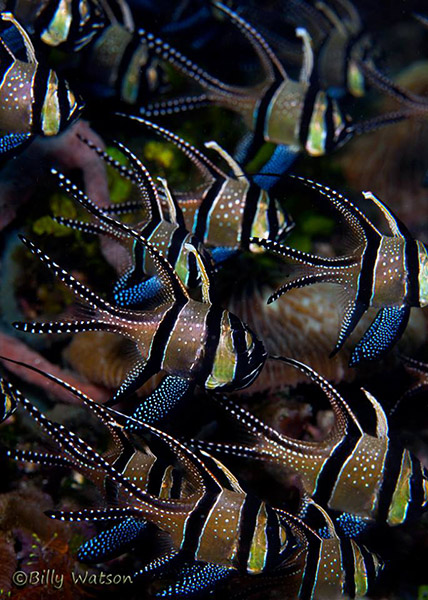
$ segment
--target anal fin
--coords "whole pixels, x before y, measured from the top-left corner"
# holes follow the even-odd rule
[[[113,291],[113,296],[115,304],[121,307],[128,308],[148,308],[148,301],[155,298],[162,290],[162,281],[156,276],[154,276],[133,285],[127,285],[127,281],[123,279],[119,280],[116,284]]]
[[[78,560],[85,563],[96,563],[111,559],[125,552],[131,546],[137,542],[146,534],[147,526],[147,522],[143,520],[130,517],[121,521],[120,523],[104,531],[87,541],[79,548],[77,556]]]
[[[379,359],[385,355],[400,338],[406,328],[410,314],[410,307],[405,306],[399,307],[385,307],[379,310],[374,320],[360,341],[354,349],[350,359],[349,366],[355,366],[362,362]]]
[[[35,135],[28,133],[11,133],[0,137],[0,159],[10,158],[19,151],[23,150],[26,145],[31,142]]]
[[[348,306],[345,312],[337,343],[330,355],[330,358],[336,355],[337,353],[342,347],[346,340],[355,328],[363,315],[367,311],[367,306],[358,301],[352,301]]]
[[[153,424],[163,419],[167,416],[183,401],[185,397],[193,388],[188,380],[177,376],[166,376],[147,399],[141,403],[132,416],[132,420],[127,421],[126,428],[129,430],[138,430],[138,420],[146,423]]]
[[[105,404],[109,406],[116,404],[134,392],[146,382],[154,373],[146,369],[146,362],[141,359],[137,361],[129,371],[126,377],[116,392],[112,399]]]
[[[186,563],[181,568],[176,575],[174,582],[163,588],[157,593],[155,597],[170,598],[191,598],[204,592],[209,592],[218,583],[230,577],[234,571],[229,568],[211,563]]]

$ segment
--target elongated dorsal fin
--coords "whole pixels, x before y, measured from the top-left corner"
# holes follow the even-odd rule
[[[113,218],[109,215],[105,213],[84,194],[80,189],[61,173],[55,169],[51,169],[52,174],[56,176],[60,186],[77,201],[98,218],[102,222],[107,224],[123,232],[127,235],[149,253],[157,270],[157,274],[163,285],[163,289],[160,294],[166,294],[168,300],[187,301],[189,298],[188,292],[173,268],[164,256],[135,229]]]
[[[225,160],[232,170],[233,174],[236,178],[243,178],[248,179],[241,167],[230,154],[225,151],[217,142],[213,141],[209,141],[204,144],[206,147],[214,150]]]
[[[66,458],[73,462],[76,469],[85,468],[90,470],[99,469],[115,483],[140,501],[143,505],[143,511],[147,511],[149,516],[151,510],[161,509],[165,510],[174,509],[179,506],[183,508],[194,501],[190,499],[173,500],[161,499],[144,491],[133,483],[128,477],[118,470],[86,442],[60,424],[49,421],[17,388],[6,382],[15,395],[17,400],[36,422],[58,445],[65,454]],[[202,495],[208,488],[220,492],[222,488],[214,476],[197,456],[179,442],[167,434],[146,423],[138,422],[139,427],[154,435],[172,448],[185,468],[190,481]],[[100,411],[104,414],[108,414],[116,427],[122,427],[134,419],[110,408],[97,404],[90,398],[69,384],[47,373],[39,372],[48,378],[68,390],[84,402],[92,410]]]
[[[263,36],[249,23],[235,12],[220,2],[214,1],[213,5],[229,17],[232,22],[239,28],[254,48],[260,60],[268,80],[272,81],[277,80],[288,80],[288,76],[278,58]]]
[[[0,359],[16,365],[21,366],[42,376],[68,391],[71,395],[80,400],[85,404],[89,405],[92,411],[97,417],[109,430],[113,438],[116,448],[121,452],[128,444],[128,437],[123,431],[123,426],[119,425],[112,417],[102,404],[98,404],[77,388],[52,374],[41,370],[35,366],[0,355]],[[20,391],[15,391],[13,387],[4,380],[0,380],[2,382],[1,389],[4,387],[16,398],[16,394]]]
[[[352,231],[361,237],[362,236],[367,240],[374,235],[377,237],[382,237],[380,231],[375,227],[371,221],[354,203],[338,192],[330,188],[312,180],[299,176],[291,175],[289,176],[300,181],[305,185],[313,189],[318,192],[329,200],[333,207],[337,209],[344,217]]]
[[[312,39],[310,35],[306,29],[302,27],[298,27],[296,30],[296,36],[302,40],[303,52],[303,62],[299,78],[302,83],[309,84],[310,78],[312,74],[314,66],[314,55],[312,45]]]
[[[32,43],[30,38],[25,30],[15,18],[11,12],[3,12],[0,16],[1,20],[10,22],[18,31],[22,39],[23,44],[24,44],[28,62],[33,64],[37,64],[37,60],[34,47]],[[10,55],[12,58],[17,59],[13,53],[2,38],[0,33],[0,41],[5,49]]]
[[[378,401],[367,389],[361,388],[361,389],[367,398],[370,402],[375,412],[376,418],[376,436],[380,439],[388,439],[388,433],[389,429],[388,425],[388,421],[384,410]]]
[[[130,444],[127,430],[134,429],[138,431],[145,431],[155,436],[162,441],[170,448],[172,448],[178,459],[183,465],[190,480],[197,490],[213,484],[220,487],[215,477],[197,456],[183,444],[168,434],[147,423],[130,416],[125,415],[113,409],[96,402],[84,393],[61,379],[32,365],[17,361],[1,355],[0,359],[19,365],[39,374],[65,389],[87,406],[110,430],[122,448]],[[8,393],[13,395],[16,401],[21,401],[30,414],[45,428],[50,422],[13,386],[5,380],[4,385]],[[58,425],[59,428],[65,430],[62,426]],[[78,438],[70,432],[71,436]],[[89,450],[94,452],[88,445]]]
[[[209,275],[204,263],[196,247],[191,243],[189,242],[185,244],[186,250],[194,255],[197,263],[197,265],[201,278],[202,301],[207,304],[212,304],[211,295],[211,283]]]
[[[135,154],[127,147],[117,140],[113,140],[113,145],[121,151],[127,158],[131,165],[132,169],[123,165],[89,140],[78,134],[78,138],[101,157],[106,163],[112,167],[123,176],[137,185],[140,193],[142,206],[147,212],[147,220],[155,224],[159,223],[162,219],[162,207],[156,187],[148,171]]]
[[[387,206],[379,199],[375,196],[370,191],[366,192],[363,191],[362,193],[365,198],[370,200],[380,209],[387,221],[392,234],[396,237],[400,237],[404,239],[411,237],[409,232],[405,226]]]
[[[161,202],[154,182],[147,169],[134,153],[122,143],[115,140],[115,144],[125,155],[129,160],[136,173],[138,185],[143,206],[149,213],[149,221],[156,224],[163,219]]]
[[[185,227],[184,217],[181,209],[178,203],[171,192],[168,183],[166,179],[158,176],[158,181],[160,182],[165,194],[165,198],[167,202],[170,219],[172,223],[177,225],[181,227]]]
[[[226,178],[226,175],[200,151],[188,142],[184,140],[174,133],[159,125],[141,117],[134,115],[130,115],[117,112],[116,115],[128,119],[136,121],[148,128],[172,143],[181,150],[198,169],[203,175],[211,179]]]
[[[278,356],[270,357],[281,361],[299,370],[304,373],[321,388],[326,395],[330,403],[335,416],[335,424],[329,436],[329,439],[339,439],[347,434],[348,426],[352,423],[355,428],[357,433],[362,436],[364,432],[357,418],[349,406],[343,398],[333,386],[329,382],[310,367],[294,359]]]
[[[211,455],[205,450],[200,450],[202,455],[207,457],[211,459],[216,465],[220,470],[226,478],[229,483],[232,490],[238,493],[245,493],[239,484],[238,480],[228,468],[219,460]]]

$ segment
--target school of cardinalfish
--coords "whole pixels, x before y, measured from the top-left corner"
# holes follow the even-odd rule
[[[382,201],[369,191],[364,193],[372,213],[323,184],[293,174],[302,194],[308,186],[344,220],[348,230],[347,254],[323,257],[288,246],[284,240],[295,225],[272,189],[302,152],[317,158],[343,145],[352,137],[426,111],[425,102],[393,84],[370,61],[370,42],[355,7],[347,0],[311,3],[304,0],[289,0],[290,20],[301,43],[299,79],[289,77],[286,63],[298,50],[278,54],[268,43],[269,27],[262,9],[257,9],[260,31],[238,11],[215,1],[205,7],[250,43],[264,75],[263,82],[249,86],[225,83],[138,22],[131,2],[100,0],[0,1],[0,102],[1,156],[6,162],[39,136],[52,137],[70,126],[94,98],[114,98],[117,108],[114,118],[176,146],[196,168],[204,183],[184,192],[173,189],[165,178],[155,180],[136,153],[120,142],[115,144],[127,160],[127,167],[86,138],[79,141],[137,189],[138,199],[101,207],[55,166],[50,169],[56,186],[89,214],[90,221],[56,217],[59,224],[93,236],[107,236],[130,252],[129,268],[110,284],[110,297],[103,298],[45,253],[34,240],[20,234],[24,246],[76,295],[79,307],[54,321],[14,321],[16,330],[33,334],[73,334],[83,332],[110,332],[127,340],[133,349],[134,364],[107,404],[100,404],[57,376],[3,356],[6,365],[14,363],[39,374],[78,400],[110,433],[110,450],[101,452],[66,427],[49,419],[6,378],[0,380],[3,422],[20,406],[50,438],[49,450],[6,449],[11,460],[77,471],[96,485],[102,497],[101,505],[72,510],[51,510],[46,517],[67,521],[106,522],[105,528],[78,548],[78,560],[89,565],[104,562],[152,541],[155,528],[167,534],[168,542],[161,552],[132,575],[135,581],[170,578],[155,596],[181,598],[207,594],[239,576],[250,591],[280,590],[282,598],[307,600],[366,596],[383,567],[382,559],[358,540],[362,531],[376,525],[396,526],[419,517],[428,507],[428,471],[418,458],[390,436],[388,419],[379,401],[364,388],[362,404],[376,426],[369,432],[341,394],[313,368],[292,357],[271,356],[252,328],[222,305],[216,288],[224,263],[240,253],[274,253],[293,270],[267,302],[279,301],[290,290],[327,282],[341,290],[345,303],[333,356],[340,352],[368,309],[378,312],[351,352],[350,367],[381,360],[398,343],[408,324],[411,309],[428,305],[428,249]],[[229,394],[250,387],[263,371],[267,359],[299,371],[326,395],[335,421],[327,437],[321,441],[296,439],[272,428],[237,403]],[[151,119],[211,105],[235,111],[250,130],[232,155],[211,139],[204,152]],[[196,404],[196,390],[203,390],[242,434],[238,441],[186,440],[163,429],[174,410]],[[302,496],[296,513],[256,494],[228,465],[232,456],[298,477]],[[347,114],[341,101],[348,96],[361,97],[369,84],[397,99],[398,111],[355,123]],[[78,72],[88,82],[78,91],[45,61],[52,47],[77,56]],[[202,89],[200,94],[158,100],[166,74],[165,62]],[[134,393],[159,373],[163,379],[130,415],[111,408],[120,401],[123,408]],[[244,167],[266,141],[276,145],[271,157],[255,176]],[[407,357],[404,362],[420,378],[409,394],[427,385],[427,365]],[[187,16],[172,24],[177,30],[192,31],[193,19]],[[120,216],[138,214],[132,224]]]

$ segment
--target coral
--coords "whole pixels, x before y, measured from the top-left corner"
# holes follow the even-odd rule
[[[275,355],[291,356],[310,365],[318,372],[328,379],[336,382],[354,379],[356,371],[347,366],[353,344],[368,326],[375,314],[372,310],[361,320],[354,333],[339,353],[333,358],[329,358],[329,354],[333,349],[337,339],[339,329],[340,315],[338,308],[339,297],[335,286],[323,284],[297,290],[292,290],[274,303],[267,305],[266,300],[276,287],[254,285],[234,292],[227,307],[249,324],[265,343],[269,353]],[[253,393],[265,390],[276,391],[287,385],[295,385],[305,379],[300,372],[286,368],[280,363],[268,359],[261,374],[248,390],[241,393]],[[428,334],[422,310],[414,310],[400,346],[404,352],[410,353],[424,344]]]
[[[42,598],[62,598],[69,600],[87,597],[87,593],[81,585],[75,585],[71,575],[77,568],[72,539],[81,535],[75,527],[53,521],[40,514],[42,510],[52,507],[52,499],[29,483],[20,490],[0,495],[0,550],[1,564],[0,587],[6,592],[11,592],[11,597],[17,600],[34,600]],[[11,578],[15,571],[21,571],[28,578],[34,573],[45,575],[45,579],[22,587],[12,584]]]
[[[32,365],[44,371],[49,372],[61,378],[70,384],[80,388],[83,391],[98,401],[103,403],[108,397],[108,393],[103,389],[97,386],[86,383],[79,380],[70,372],[66,372],[17,339],[0,332],[0,355]],[[58,398],[63,402],[72,403],[77,401],[70,394],[56,386],[45,378],[38,374],[20,366],[2,360],[2,364],[10,371],[14,373],[24,380],[30,383],[38,386]]]
[[[109,205],[109,195],[104,164],[94,152],[87,147],[78,139],[77,133],[90,139],[99,146],[104,147],[102,140],[93,131],[85,121],[78,121],[59,136],[35,140],[26,151],[14,160],[9,162],[2,170],[0,181],[0,230],[7,226],[15,217],[19,207],[30,200],[35,190],[35,182],[43,180],[48,175],[50,166],[53,162],[60,169],[67,171],[77,169],[82,172],[86,192],[100,205]]]

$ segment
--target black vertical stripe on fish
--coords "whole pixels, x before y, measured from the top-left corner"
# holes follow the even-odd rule
[[[305,565],[300,588],[298,596],[300,600],[313,600],[313,594],[317,584],[319,566],[321,558],[321,550],[322,540],[317,537],[312,537],[307,547]]]
[[[166,352],[168,340],[173,329],[178,319],[185,302],[175,302],[165,314],[158,326],[151,343],[151,349],[144,368],[144,371],[154,373],[161,371],[162,362]]]
[[[4,78],[6,73],[14,61],[13,59],[4,47],[3,44],[0,44],[0,79],[3,83],[4,86]],[[0,35],[1,38],[3,36],[1,35]]]
[[[351,598],[355,598],[356,589],[355,582],[355,560],[351,540],[345,537],[340,537],[340,551],[342,564],[342,568],[344,575],[344,581],[343,592]]]
[[[326,152],[330,152],[334,149],[336,145],[335,132],[335,125],[333,117],[334,111],[334,103],[332,99],[327,96],[327,109],[324,116],[324,122],[326,138],[325,141],[325,148]]]
[[[256,116],[254,124],[252,147],[256,148],[262,145],[265,140],[265,131],[266,127],[269,122],[271,106],[272,100],[283,81],[282,75],[280,78],[275,79],[266,91],[260,101],[256,109]]]
[[[268,210],[267,213],[268,225],[269,239],[276,239],[279,233],[279,229],[278,214],[275,202],[272,198],[269,198]],[[287,215],[287,219],[289,222],[289,218]]]
[[[207,490],[193,509],[186,521],[183,534],[183,538],[180,549],[186,556],[196,558],[202,534],[208,518],[211,511],[215,505],[221,492],[221,487],[216,485],[211,485],[214,489]]]
[[[241,509],[239,525],[239,538],[237,556],[237,562],[240,568],[246,572],[255,529],[259,510],[262,502],[253,496],[246,496]]]
[[[383,473],[382,482],[378,494],[378,503],[377,520],[380,522],[387,522],[389,510],[394,492],[395,491],[401,468],[403,456],[403,450],[394,444],[389,443],[385,461],[383,468]]]
[[[163,479],[168,465],[163,459],[157,458],[152,465],[148,473],[147,482],[147,492],[154,496],[159,496],[161,492]]]
[[[410,501],[408,507],[407,506],[406,520],[410,518],[420,516],[421,508],[424,503],[424,494],[422,468],[423,468],[416,457],[412,454],[410,454],[412,469],[412,474],[410,480]]]
[[[122,86],[130,64],[136,51],[141,48],[142,41],[138,36],[134,36],[127,45],[123,53],[118,69],[115,85],[118,97],[121,97]],[[138,87],[137,99],[144,98],[149,91],[147,85],[142,85],[145,80],[143,76],[147,63],[144,65],[140,65]],[[147,62],[150,62],[150,56],[147,56]]]
[[[135,448],[126,435],[121,432],[117,432],[120,437],[122,448],[121,452],[112,465],[116,470],[122,473],[124,472],[128,463],[135,453]],[[119,490],[117,485],[107,474],[104,481],[104,489],[108,503],[115,505],[117,504]]]
[[[172,266],[176,265],[180,252],[184,249],[184,241],[188,234],[187,230],[182,228],[178,227],[174,232],[169,242],[166,255],[168,261]]]
[[[111,505],[116,505],[118,500],[118,495],[119,491],[117,483],[112,480],[107,474],[104,481],[104,490],[107,503]]]
[[[59,0],[55,1],[49,0],[51,1],[46,3],[44,8],[39,14],[34,24],[34,32],[38,37],[42,37],[45,30],[48,30],[50,25],[53,20],[58,9],[59,4]]]
[[[194,253],[188,253],[187,260],[188,264],[187,287],[191,289],[197,287],[199,274],[198,270],[197,261]],[[197,248],[198,241],[195,239],[192,240],[193,245]]]
[[[411,237],[405,239],[404,255],[405,263],[406,285],[406,293],[404,299],[405,303],[411,306],[419,306],[419,253],[416,241]]]
[[[31,125],[34,132],[43,134],[42,121],[43,110],[49,83],[50,70],[42,65],[38,64],[32,82],[33,86],[32,119]]]
[[[68,117],[70,113],[70,102],[67,87],[64,81],[58,80],[58,91],[59,129],[62,130],[64,129],[68,122]]]
[[[241,247],[248,248],[248,241],[252,234],[252,229],[257,210],[261,192],[260,188],[254,184],[250,184],[245,201],[241,228],[240,239]]]
[[[113,463],[114,468],[122,473],[126,468],[127,465],[135,453],[135,448],[129,439],[127,435],[121,435],[120,440],[122,447],[120,454],[117,458]]]
[[[153,233],[156,228],[159,224],[161,220],[160,218],[154,217],[153,218],[153,214],[156,214],[152,208],[152,218],[146,223],[144,225],[141,229],[141,235],[146,239],[150,240],[150,237]]]
[[[351,55],[351,51],[354,47],[354,41],[349,40],[345,47],[345,50],[341,66],[342,76],[341,74],[342,85],[344,89],[348,92],[348,69],[350,62]]]
[[[278,566],[278,558],[280,555],[280,546],[279,523],[278,516],[272,508],[266,505],[267,517],[266,533],[267,537],[267,555],[265,564],[266,568]]]
[[[315,103],[320,89],[317,76],[314,70],[310,79],[310,84],[307,90],[304,100],[300,118],[299,131],[299,140],[302,147],[305,149],[308,138],[310,125],[313,115]]]
[[[176,469],[173,469],[172,474],[172,483],[170,493],[170,497],[173,499],[178,499],[181,497],[181,493],[183,481],[183,476],[181,472]]]
[[[367,574],[367,595],[371,595],[373,585],[376,579],[377,574],[377,570],[375,566],[373,554],[367,550],[367,549],[364,545],[360,545],[359,547],[363,556]]]
[[[242,381],[245,377],[246,371],[248,368],[248,357],[246,340],[245,335],[245,331],[242,327],[241,321],[233,314],[229,314],[229,320],[232,330],[233,347],[235,352],[236,359],[235,360],[234,380]]]
[[[222,318],[224,311],[219,307],[214,305],[209,308],[205,321],[206,335],[202,360],[198,372],[198,380],[202,383],[206,381],[212,372],[214,362],[220,339]]]
[[[378,234],[373,235],[375,232],[371,229],[366,228],[365,232],[367,239],[366,245],[362,255],[361,267],[358,279],[357,290],[355,299],[355,303],[359,303],[367,307],[369,306],[375,283],[375,270],[381,239]],[[364,228],[364,224],[360,222],[362,227]]]
[[[198,210],[194,230],[195,235],[203,244],[208,228],[208,223],[209,213],[221,190],[225,182],[224,179],[219,177],[212,185],[209,189]]]
[[[348,432],[332,453],[325,461],[318,475],[316,482],[316,487],[312,496],[314,501],[324,506],[328,505],[330,499],[342,468],[347,459],[351,456],[361,438],[350,434]]]

